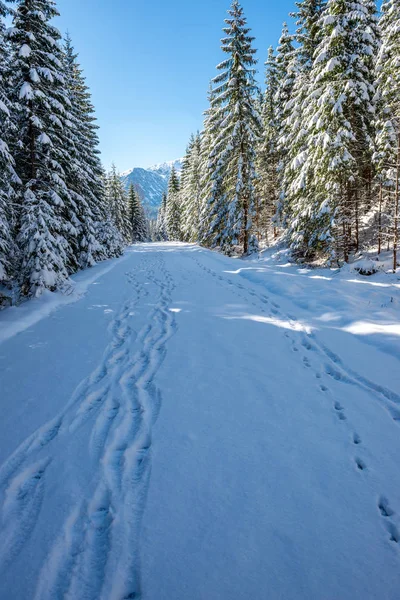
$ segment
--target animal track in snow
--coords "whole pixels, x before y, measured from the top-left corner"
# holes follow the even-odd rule
[[[378,507],[380,512],[383,517],[391,517],[394,513],[394,511],[390,508],[389,503],[389,502],[386,497],[382,496],[379,498]]]
[[[355,462],[358,469],[362,471],[366,470],[367,467],[365,463],[361,458],[357,457],[354,458]]]

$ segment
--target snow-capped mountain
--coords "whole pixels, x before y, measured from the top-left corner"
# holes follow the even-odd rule
[[[178,159],[173,161],[161,163],[147,168],[136,167],[122,174],[122,178],[127,189],[133,183],[135,187],[138,191],[142,198],[143,203],[150,217],[155,219],[157,212],[162,200],[163,193],[167,191],[169,177],[173,166],[179,174],[182,168],[182,159]]]
[[[176,172],[180,175],[182,168],[183,162],[183,158],[180,158],[173,161],[166,162],[158,164],[148,168],[147,170],[154,172],[160,175],[168,180],[173,166]]]

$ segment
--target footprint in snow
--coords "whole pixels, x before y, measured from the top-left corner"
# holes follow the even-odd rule
[[[390,522],[389,521],[386,525],[388,531],[390,535],[390,541],[394,542],[398,544],[400,541],[400,534],[398,530],[394,524]]]
[[[360,471],[366,470],[367,467],[364,461],[360,458],[356,457],[355,460],[356,465],[359,470],[362,470]]]
[[[346,418],[344,414],[343,415],[344,408],[339,402],[335,402],[334,407],[337,412],[338,416],[340,420],[346,420]]]
[[[379,499],[378,503],[378,507],[380,512],[383,517],[391,517],[394,513],[394,511],[390,508],[388,499],[386,497],[382,496]]]

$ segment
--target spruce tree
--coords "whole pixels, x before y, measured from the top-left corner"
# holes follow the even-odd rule
[[[167,241],[168,239],[166,220],[167,210],[167,194],[163,192],[162,201],[158,211],[156,226],[155,228],[157,240],[160,241]]]
[[[303,0],[296,3],[298,11],[292,15],[296,20],[297,28],[295,38],[297,45],[293,53],[292,69],[297,73],[291,91],[291,95],[286,105],[286,113],[283,119],[279,143],[281,150],[285,151],[286,161],[281,173],[281,196],[283,200],[281,217],[291,232],[294,223],[294,231],[296,231],[297,217],[307,204],[312,180],[312,176],[306,178],[303,170],[307,149],[308,137],[310,133],[304,125],[304,120],[308,104],[310,100],[310,80],[314,57],[317,48],[321,41],[321,31],[320,20],[326,4],[325,0]]]
[[[373,27],[374,17],[366,3],[361,0],[355,3],[348,0],[329,0],[319,22],[321,29],[321,41],[317,48],[310,75],[309,100],[304,112],[304,127],[307,132],[307,147],[294,160],[302,165],[293,193],[303,190],[291,224],[291,246],[307,255],[321,251],[333,257],[340,255],[347,261],[351,247],[351,236],[357,237],[357,195],[363,171],[368,161],[371,150],[371,126],[374,116],[374,88],[371,69],[371,59],[377,47],[376,35]]]
[[[213,239],[211,234],[212,232],[210,217],[210,199],[213,197],[214,206],[217,202],[216,193],[216,189],[213,193],[213,183],[212,176],[213,172],[211,167],[213,163],[210,158],[217,136],[217,130],[215,126],[215,119],[218,109],[214,106],[212,101],[213,97],[212,84],[211,82],[208,93],[208,99],[209,105],[204,114],[204,124],[201,136],[200,177],[200,185],[201,189],[200,202],[199,237],[199,242],[206,246],[212,245]]]
[[[96,238],[96,225],[99,201],[94,192],[98,185],[96,178],[101,179],[101,171],[96,173],[92,171],[93,155],[93,149],[91,145],[91,132],[87,125],[88,117],[91,111],[88,100],[90,96],[85,83],[83,75],[77,60],[77,55],[74,51],[70,36],[67,35],[64,46],[64,62],[66,90],[69,102],[67,114],[67,121],[64,127],[64,131],[70,150],[70,159],[65,166],[66,181],[70,194],[70,200],[67,204],[68,219],[75,224],[76,235],[70,241],[81,269],[93,265],[97,259],[104,258],[106,254]]]
[[[11,100],[9,50],[5,35],[5,29],[3,18],[10,13],[4,3],[0,1],[0,283],[10,284],[12,279],[15,274],[16,248],[14,241],[14,231],[16,214],[15,205],[15,193],[13,185],[17,185],[19,181],[15,171],[15,162],[11,154],[10,148],[13,136],[16,134],[13,119],[13,105]]]
[[[256,227],[259,238],[263,237],[268,240],[270,228],[278,206],[279,198],[279,184],[278,169],[280,156],[278,146],[278,122],[276,93],[278,85],[276,58],[272,47],[270,47],[266,64],[266,89],[262,104],[263,136],[258,148],[257,157],[257,166],[258,178],[256,182],[257,199],[256,210]],[[276,235],[276,227],[274,227],[274,238]]]
[[[72,171],[72,179],[71,186],[83,200],[81,214],[86,213],[88,218],[84,220],[83,228],[85,236],[93,235],[96,241],[79,243],[85,264],[89,262],[86,256],[92,256],[96,261],[120,255],[123,249],[120,236],[110,220],[105,191],[103,167],[100,160],[98,146],[99,142],[97,133],[98,129],[90,92],[78,61],[78,56],[75,52],[69,34],[65,41],[65,56],[67,91],[71,103],[70,120],[73,124],[75,151],[75,165]]]
[[[201,206],[201,179],[202,175],[201,170],[201,137],[199,133],[195,136],[192,136],[185,158],[185,168],[182,172],[181,179],[182,231],[183,241],[194,242],[199,240],[200,232]]]
[[[233,0],[223,32],[227,35],[222,40],[222,49],[228,56],[217,68],[221,72],[213,81],[212,106],[215,110],[213,117],[212,130],[216,135],[210,158],[213,186],[209,203],[210,211],[210,224],[209,237],[213,246],[220,246],[225,253],[231,253],[235,246],[241,245],[244,255],[253,252],[257,247],[257,241],[254,234],[253,221],[255,214],[255,196],[254,183],[256,176],[255,165],[256,147],[262,128],[261,118],[254,106],[258,90],[255,80],[255,51],[252,46],[253,38],[249,35],[250,31],[238,0]]]
[[[132,243],[145,242],[148,238],[148,234],[147,221],[145,215],[144,209],[139,196],[132,183],[129,188],[128,199],[128,204],[130,223],[132,238]]]
[[[174,167],[172,167],[169,181],[168,190],[165,222],[166,220],[166,227],[168,239],[172,241],[180,241],[182,236],[181,227],[181,217],[180,188],[180,184],[178,176]]]
[[[108,201],[110,209],[111,217],[117,229],[126,243],[130,243],[132,235],[131,230],[131,226],[129,218],[127,196],[120,176],[116,169],[115,165],[113,164],[107,179],[107,191]]]
[[[60,46],[60,33],[50,23],[58,13],[52,0],[19,0],[11,33],[13,56],[12,64],[14,97],[19,140],[14,144],[17,171],[22,181],[21,189],[18,242],[21,253],[21,289],[23,294],[38,295],[46,288],[54,290],[68,278],[68,274],[77,268],[77,263],[68,240],[74,227],[66,218],[65,211],[70,195],[67,187],[64,167],[70,159],[69,148],[65,146],[64,127],[65,115],[69,102],[66,94],[62,52]]]
[[[377,176],[380,186],[379,200],[378,249],[381,250],[383,218],[387,224],[393,243],[393,271],[397,268],[399,229],[400,159],[400,15],[400,3],[396,0],[389,0],[383,4],[381,18],[382,42],[376,66],[377,84],[377,102],[376,145],[375,161],[377,169]],[[385,211],[383,204],[387,207]]]
[[[279,152],[278,165],[279,199],[275,219],[282,227],[286,227],[287,215],[287,199],[285,195],[284,184],[284,175],[288,162],[288,147],[285,140],[288,130],[287,120],[291,112],[291,108],[290,104],[297,72],[297,66],[296,55],[293,43],[293,36],[289,34],[288,26],[284,22],[281,35],[277,49],[276,64],[276,81],[277,89],[275,98],[276,114],[276,120],[278,135],[278,146]]]

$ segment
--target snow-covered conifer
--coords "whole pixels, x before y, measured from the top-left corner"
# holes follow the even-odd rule
[[[344,260],[348,259],[353,231],[357,240],[357,195],[361,178],[371,150],[371,126],[374,116],[374,88],[371,70],[371,58],[376,51],[378,42],[372,14],[368,3],[361,0],[355,3],[347,0],[329,0],[319,20],[321,31],[321,40],[315,52],[308,91],[308,101],[304,103],[304,127],[307,133],[306,148],[300,148],[290,167],[298,171],[292,189],[293,195],[300,191],[300,201],[293,210],[290,226],[291,246],[307,255],[317,251],[328,252],[333,257],[339,252]]]
[[[164,241],[168,240],[167,227],[166,223],[167,207],[167,195],[165,192],[162,197],[162,201],[158,211],[156,225],[155,229],[157,241]]]
[[[18,184],[18,178],[15,172],[15,162],[11,154],[10,145],[12,138],[15,134],[15,126],[13,122],[13,109],[9,77],[10,73],[9,56],[9,48],[5,35],[5,27],[3,18],[9,13],[4,3],[0,0],[0,283],[10,283],[15,273],[16,248],[14,243],[15,207],[15,192],[12,184]]]
[[[302,0],[296,3],[298,11],[292,14],[296,21],[297,29],[294,37],[297,45],[293,53],[292,69],[297,73],[292,86],[290,97],[286,105],[280,132],[279,147],[285,154],[285,163],[281,173],[281,219],[289,227],[297,212],[303,208],[303,204],[308,202],[307,191],[311,181],[306,182],[301,171],[305,158],[309,132],[303,123],[310,92],[310,75],[313,63],[313,58],[318,45],[321,41],[321,34],[320,19],[325,6],[325,0]],[[300,182],[296,181],[300,176]]]
[[[393,241],[393,270],[397,268],[398,243],[399,235],[400,153],[400,3],[396,0],[388,0],[382,7],[381,27],[382,33],[382,45],[379,53],[376,68],[377,84],[376,152],[374,157],[377,168],[380,187],[378,211],[379,216],[378,229],[378,245],[380,250],[382,242],[382,233],[383,225],[388,225],[390,236]]]
[[[131,226],[129,216],[127,195],[120,176],[116,169],[115,165],[113,165],[107,179],[107,193],[111,216],[114,223],[126,243],[131,242]]]
[[[270,46],[266,66],[266,89],[262,103],[263,135],[257,151],[257,168],[258,178],[256,182],[256,189],[257,195],[255,223],[259,238],[263,237],[268,241],[270,228],[277,209],[279,198],[279,187],[278,170],[279,160],[278,137],[279,133],[278,128],[277,103],[276,94],[278,83],[276,59],[273,48]]]
[[[133,243],[144,242],[148,239],[148,231],[147,222],[143,206],[140,199],[139,195],[136,191],[133,184],[130,185],[128,196],[128,204],[130,223],[131,227],[132,241]]]
[[[14,100],[18,131],[18,139],[14,146],[17,172],[22,181],[18,242],[21,254],[21,265],[20,269],[22,294],[39,295],[44,288],[54,290],[68,278],[68,274],[77,268],[77,264],[68,240],[75,225],[66,219],[65,208],[69,197],[64,168],[69,159],[69,148],[65,146],[64,125],[66,110],[69,104],[66,94],[62,53],[60,45],[60,33],[50,22],[58,13],[52,0],[19,0],[15,13],[11,37],[13,52],[12,64]]]
[[[199,133],[195,136],[192,135],[185,159],[184,169],[182,169],[181,182],[182,228],[182,236],[184,241],[193,242],[198,241],[200,232],[201,200],[201,179],[202,175],[201,170],[201,137]]]
[[[287,206],[287,199],[285,195],[284,184],[284,175],[288,162],[288,147],[284,141],[288,130],[288,125],[287,120],[291,113],[289,105],[292,95],[297,73],[297,65],[296,54],[293,43],[293,37],[289,32],[287,24],[284,22],[281,35],[277,49],[276,62],[276,71],[277,89],[275,98],[276,114],[276,121],[278,136],[279,162],[278,161],[279,200],[275,217],[275,221],[282,226],[286,226]]]
[[[255,215],[255,200],[254,181],[256,177],[255,164],[256,147],[262,128],[261,118],[255,109],[254,100],[258,92],[255,80],[255,50],[252,46],[253,39],[249,34],[250,30],[238,0],[233,0],[224,30],[225,36],[222,40],[222,49],[228,56],[217,68],[222,72],[213,80],[212,107],[216,110],[213,115],[212,130],[215,134],[215,139],[210,156],[213,186],[209,202],[210,218],[210,228],[208,236],[212,246],[220,246],[225,253],[230,253],[235,246],[241,246],[244,254],[252,253],[258,245],[254,234],[253,219]]]
[[[181,228],[181,217],[180,188],[180,181],[173,165],[171,172],[169,181],[165,220],[168,239],[172,241],[177,241],[181,240],[182,233]]]

